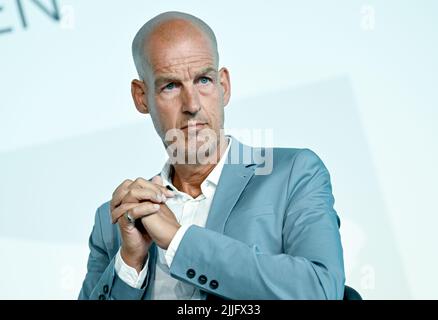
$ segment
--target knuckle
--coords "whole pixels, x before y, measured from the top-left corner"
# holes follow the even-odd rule
[[[144,179],[140,177],[138,177],[135,179],[135,183],[137,184],[141,184],[140,183],[144,182]]]
[[[128,180],[124,180],[115,190],[115,192],[120,189],[124,188],[125,186],[130,184],[129,180],[130,181],[131,180],[126,179]]]
[[[153,190],[147,189],[143,191],[144,195],[144,199],[146,200],[150,200],[155,199],[156,195],[156,192]]]

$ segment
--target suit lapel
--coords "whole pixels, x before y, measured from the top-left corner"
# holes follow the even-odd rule
[[[224,232],[226,222],[233,208],[240,197],[248,182],[254,174],[255,164],[252,160],[251,148],[240,143],[233,136],[232,145],[229,151],[226,163],[224,165],[206,223],[206,228],[222,233]]]

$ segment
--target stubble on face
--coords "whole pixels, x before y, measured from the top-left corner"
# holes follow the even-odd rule
[[[223,139],[224,107],[223,89],[219,83],[217,65],[208,40],[200,31],[184,22],[176,21],[159,27],[151,36],[146,46],[148,53],[150,69],[149,86],[152,90],[149,91],[148,99],[151,107],[150,112],[155,128],[168,152],[178,150],[184,154],[184,160],[179,156],[178,161],[184,161],[184,163],[197,163],[216,154],[217,148]],[[204,86],[197,82],[199,76],[210,78],[212,83]],[[214,72],[203,74],[199,72],[212,68]]]

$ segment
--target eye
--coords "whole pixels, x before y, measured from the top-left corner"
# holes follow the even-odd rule
[[[162,89],[165,90],[171,90],[175,88],[176,87],[175,82],[174,84],[173,82],[168,84]]]
[[[199,82],[202,84],[207,84],[212,81],[211,80],[211,79],[207,77],[204,76],[199,78]]]

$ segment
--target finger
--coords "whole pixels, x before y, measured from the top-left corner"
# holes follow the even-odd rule
[[[113,224],[117,223],[117,222],[124,213],[133,208],[139,205],[138,203],[124,203],[119,206],[111,211],[111,216],[112,222]]]
[[[138,203],[144,201],[150,201],[158,203],[160,203],[166,200],[166,198],[161,192],[161,191],[156,192],[150,189],[142,189],[138,188],[140,189],[132,189],[128,191],[121,201],[123,203]]]
[[[133,183],[133,181],[129,179],[126,179],[116,188],[112,195],[112,199],[110,203],[111,204],[111,208],[113,208],[118,205],[117,200],[118,200],[117,195],[120,191],[120,190],[128,188],[129,185]]]
[[[163,181],[160,175],[156,175],[158,176],[154,176],[151,180],[155,184],[160,186],[164,194],[168,197],[174,197],[174,192],[173,192],[165,187],[163,184]]]
[[[174,197],[174,193],[163,186],[156,184],[152,182],[139,177],[134,181],[127,179],[114,191],[112,200],[111,201],[111,210],[117,207],[123,202],[122,199],[126,197],[130,190],[143,188],[146,189],[150,189],[154,190],[157,194],[161,194],[161,197],[157,198],[157,201],[160,202],[165,201],[167,197]]]
[[[115,194],[114,193],[112,201],[113,203],[113,208],[115,208],[122,204],[122,200],[130,190],[128,186],[127,188],[121,189]]]
[[[113,208],[114,208],[118,206],[123,202],[139,202],[134,200],[130,201],[122,201],[128,194],[131,190],[152,190],[157,194],[161,195],[162,193],[160,189],[156,185],[149,182],[146,186],[146,188],[143,188],[144,184],[137,177],[136,181],[132,182],[128,187],[124,189],[120,189],[117,193],[113,195]],[[161,202],[161,199],[165,197],[160,197],[158,202]]]
[[[167,197],[174,197],[174,193],[170,190],[163,186],[163,184],[162,180],[160,176],[154,176],[151,182],[140,177],[135,180],[128,188],[129,189],[141,188],[148,189],[152,189],[156,191],[157,193],[161,192],[162,196],[162,201],[165,201]]]
[[[150,182],[143,178],[139,177],[135,179],[135,180],[130,187],[131,188],[138,188],[136,187],[146,188]]]
[[[117,223],[121,229],[122,230],[130,230],[134,228],[135,228],[135,224],[132,223],[126,219],[125,218],[126,212],[114,223]]]
[[[163,185],[163,181],[160,175],[158,175],[154,176],[151,180],[152,182],[162,186]]]
[[[155,191],[160,191],[167,197],[173,197],[174,193],[170,190],[165,187],[160,176],[156,176],[150,181],[146,180],[140,177],[137,178],[129,187],[129,189],[138,188],[138,187],[143,188],[152,188],[154,189],[159,188]]]
[[[159,211],[160,207],[160,205],[148,202],[139,205],[130,209],[127,211],[131,218],[135,220],[155,213]]]

